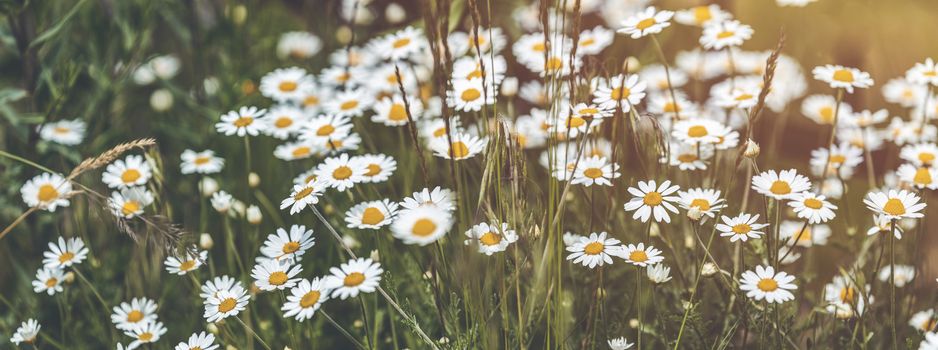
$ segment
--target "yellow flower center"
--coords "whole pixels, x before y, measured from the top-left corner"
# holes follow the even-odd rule
[[[274,124],[276,128],[286,128],[292,125],[293,124],[293,120],[291,118],[287,117],[284,116],[277,119]]]
[[[335,127],[330,124],[327,124],[322,126],[317,129],[316,134],[318,136],[327,136],[331,134],[335,131]]]
[[[382,168],[377,164],[369,164],[367,167],[367,172],[363,175],[368,176],[374,176],[379,174],[382,170]]]
[[[39,189],[37,197],[40,202],[49,202],[58,198],[59,194],[55,187],[49,184],[43,184]]]
[[[589,168],[585,170],[584,169],[583,175],[589,178],[595,179],[603,176],[603,173],[601,169],[597,168]]]
[[[698,6],[693,9],[695,20],[699,24],[701,24],[711,19],[712,19],[712,15],[709,6]]]
[[[365,275],[359,272],[352,272],[345,277],[343,281],[344,286],[349,287],[354,287],[359,285],[365,281]]]
[[[576,116],[570,116],[568,119],[567,123],[567,127],[570,128],[577,128],[584,125],[586,122],[583,118]]]
[[[254,118],[249,116],[242,116],[233,121],[233,125],[237,127],[237,128],[241,128],[246,127],[250,125],[254,122]]]
[[[235,308],[237,304],[237,301],[233,298],[228,298],[224,299],[218,306],[218,310],[223,313],[229,312]]]
[[[703,137],[708,135],[708,131],[705,126],[696,125],[689,128],[687,134],[689,137],[700,138],[698,137]]]
[[[548,59],[547,60],[544,66],[545,70],[550,72],[560,70],[563,66],[563,62],[561,58],[557,57],[552,57]]]
[[[193,260],[186,260],[181,263],[179,269],[182,271],[187,271],[192,270],[195,266],[197,261]]]
[[[938,324],[938,320],[932,317],[932,318],[927,319],[926,321],[922,323],[921,327],[923,331],[929,332],[935,329]]]
[[[595,40],[592,38],[587,38],[585,39],[580,41],[579,45],[583,47],[589,46],[595,43]]]
[[[312,290],[314,291],[307,292],[301,299],[299,304],[303,308],[307,308],[311,307],[316,304],[319,300],[321,295],[319,291]]]
[[[431,235],[437,228],[437,224],[433,221],[429,219],[425,218],[420,219],[416,220],[412,227],[412,233],[417,236],[424,237]]]
[[[392,43],[392,47],[396,49],[398,49],[407,46],[411,42],[410,38],[403,37],[405,38],[400,38],[396,40]]]
[[[388,119],[397,122],[407,120],[407,113],[404,105],[400,104],[395,104],[391,106],[388,115]]]
[[[197,165],[203,165],[207,164],[210,160],[210,158],[208,157],[204,157],[200,156],[195,159],[194,162]]]
[[[469,155],[470,151],[468,147],[464,142],[460,141],[456,141],[451,144],[450,151],[450,156],[453,158],[461,158],[465,157]]]
[[[633,261],[634,262],[639,262],[639,263],[647,261],[649,259],[647,253],[643,250],[633,250],[629,255],[629,260]]]
[[[653,18],[649,18],[642,20],[636,24],[636,28],[642,31],[643,31],[651,27],[657,23],[655,19]]]
[[[906,209],[902,201],[896,198],[891,198],[884,204],[883,211],[891,215],[898,216],[902,215],[906,213]]]
[[[123,172],[121,176],[121,180],[125,183],[133,183],[137,181],[141,176],[141,174],[138,170],[134,169],[128,169]]]
[[[725,39],[734,36],[735,33],[731,31],[725,31],[718,33],[717,36],[718,39]]]
[[[852,72],[848,70],[844,69],[840,69],[835,71],[833,75],[833,79],[837,81],[851,83],[854,81],[854,77]]]
[[[137,310],[133,310],[127,314],[127,321],[130,322],[135,323],[140,321],[144,318],[144,314],[141,311]]]
[[[67,251],[65,251],[59,256],[58,261],[62,264],[63,264],[70,261],[74,258],[75,254],[71,252]]]
[[[834,112],[834,108],[830,106],[824,106],[819,110],[819,114],[821,118],[821,121],[828,124],[833,122]]]
[[[770,292],[774,291],[778,289],[778,282],[771,278],[763,278],[765,279],[761,279],[757,284],[757,287],[761,290],[765,292]]]
[[[853,288],[848,286],[841,288],[841,289],[839,293],[840,300],[845,303],[851,303],[855,302],[856,298],[856,290]]]
[[[743,223],[741,224],[737,224],[732,227],[732,231],[736,234],[740,235],[744,235],[748,234],[751,230],[751,227],[747,224]]]
[[[465,90],[460,94],[460,97],[463,101],[468,102],[474,101],[479,98],[481,97],[481,92],[477,89],[473,88],[469,88]]]
[[[296,82],[290,81],[284,81],[279,84],[278,88],[282,91],[287,92],[291,92],[297,89],[298,85]]]
[[[699,159],[698,158],[695,154],[691,154],[687,153],[689,154],[682,154],[678,155],[677,160],[683,163],[690,163],[695,161]]]
[[[934,161],[936,157],[933,153],[932,153],[923,152],[919,153],[918,158],[922,163],[927,165],[932,163]]]
[[[605,247],[603,243],[601,242],[592,242],[587,244],[584,248],[584,253],[590,255],[597,255],[603,252]]]
[[[138,336],[138,340],[139,340],[143,342],[148,342],[152,340],[154,336],[151,332],[144,332]]]
[[[466,79],[479,78],[483,77],[482,76],[482,70],[477,68],[469,73],[466,77]]]
[[[501,242],[502,238],[500,235],[493,232],[487,232],[479,238],[479,242],[487,246],[491,246],[499,244]]]
[[[47,288],[52,288],[56,286],[58,282],[58,280],[57,279],[53,277],[54,278],[50,278],[44,282]]]
[[[367,207],[363,212],[361,222],[366,225],[376,225],[381,222],[385,219],[385,215],[379,209],[372,207]]]
[[[299,146],[294,149],[291,153],[293,157],[303,157],[309,155],[311,151],[310,147],[306,146]]]
[[[617,101],[624,98],[628,98],[630,95],[630,90],[626,87],[618,87],[611,90],[610,96],[612,99]]]
[[[67,133],[71,130],[65,127],[55,127],[54,130],[56,133],[61,134]]]
[[[823,202],[817,199],[813,198],[808,198],[803,201],[803,205],[806,207],[813,209],[821,209],[823,205]]]
[[[578,111],[578,114],[588,116],[599,114],[599,110],[596,108],[585,108]]]
[[[333,172],[333,178],[337,179],[338,180],[345,180],[349,178],[350,178],[353,173],[351,169],[347,166],[338,166]]]
[[[539,52],[544,52],[546,49],[546,45],[542,42],[537,42],[539,43],[535,43],[531,48],[532,51]]]
[[[922,167],[917,169],[915,174],[913,180],[916,184],[923,185],[929,185],[933,182],[931,174],[928,168]]]
[[[309,95],[311,96],[307,96],[303,101],[303,104],[308,107],[318,105],[319,103],[319,99],[317,96]]]
[[[121,209],[122,214],[126,216],[127,215],[131,215],[135,213],[140,209],[140,204],[137,202],[131,200],[124,203]]]
[[[282,252],[285,254],[290,254],[295,252],[299,250],[301,246],[298,242],[291,241],[286,243],[285,243],[282,248]]]
[[[654,206],[660,205],[662,203],[663,199],[662,195],[660,193],[656,192],[653,191],[648,193],[644,196],[643,201],[645,205]]]
[[[829,162],[833,165],[838,165],[842,164],[846,161],[846,157],[843,155],[837,154],[833,154],[829,156]]]
[[[293,197],[296,201],[300,200],[310,195],[314,190],[312,187],[306,187],[296,193]]]
[[[788,182],[783,181],[779,180],[775,180],[772,184],[769,189],[771,193],[778,195],[785,195],[791,193],[791,188]]]
[[[701,199],[697,198],[699,199],[693,199],[690,204],[690,207],[695,207],[702,211],[707,211],[709,210],[711,206],[709,201],[705,199]]]
[[[272,285],[278,286],[286,283],[288,279],[288,275],[284,272],[280,271],[276,271],[276,272],[271,273],[268,279],[268,282]]]
[[[343,102],[340,106],[340,110],[347,111],[353,109],[357,107],[359,103],[355,100],[351,100],[349,101]]]

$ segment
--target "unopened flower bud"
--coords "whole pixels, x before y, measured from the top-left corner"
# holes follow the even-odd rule
[[[206,325],[206,329],[209,333],[216,334],[220,331],[219,330],[215,323],[209,323]]]
[[[149,100],[151,107],[154,111],[161,112],[168,110],[172,107],[174,102],[172,94],[166,89],[158,89],[152,93]]]
[[[261,180],[258,174],[251,172],[248,177],[248,183],[251,188],[255,188],[259,185]]]
[[[404,8],[400,5],[396,3],[390,3],[386,8],[385,13],[385,17],[388,22],[392,24],[396,24],[401,22],[406,19],[406,12]]]
[[[205,197],[213,196],[212,195],[219,190],[219,185],[214,179],[209,177],[204,177],[200,182],[201,194]]]
[[[692,206],[687,212],[687,217],[694,221],[696,221],[700,220],[703,215],[703,213],[698,207],[694,206]]]
[[[749,158],[754,158],[758,156],[760,152],[760,147],[757,143],[750,139],[746,142],[745,146],[746,148],[743,155]]]
[[[214,242],[210,234],[206,233],[202,233],[199,238],[199,245],[201,249],[208,250],[212,248],[214,244]]]
[[[638,72],[641,68],[641,63],[637,58],[633,56],[628,56],[623,63],[623,69],[628,73],[633,73]]]
[[[251,224],[257,225],[261,223],[263,217],[259,207],[255,205],[250,205],[246,211],[246,215],[247,221]]]
[[[370,257],[373,261],[378,262],[380,259],[380,255],[378,250],[372,250],[370,253]]]
[[[638,328],[640,325],[640,321],[634,318],[629,320],[629,326],[632,328]]]
[[[689,249],[692,249],[695,245],[695,241],[693,237],[689,235],[685,235],[684,240],[684,246]]]
[[[704,263],[701,270],[701,274],[704,276],[711,276],[717,273],[718,271],[717,267],[712,263],[710,262],[706,262],[708,263]]]
[[[507,77],[502,81],[500,89],[501,95],[508,97],[514,97],[518,92],[519,86],[519,82],[517,78],[513,77]]]
[[[653,223],[650,226],[649,231],[649,235],[652,237],[656,237],[660,236],[660,229],[657,224]]]
[[[74,272],[70,271],[69,271],[65,273],[63,281],[65,283],[70,284],[75,281],[75,276]]]

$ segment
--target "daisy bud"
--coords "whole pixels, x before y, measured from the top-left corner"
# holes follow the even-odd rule
[[[201,194],[205,197],[213,196],[212,195],[219,190],[219,186],[217,182],[213,179],[209,177],[205,177],[200,182]]]
[[[378,250],[372,250],[370,253],[370,259],[371,259],[376,262],[378,262],[380,259],[380,255]]]
[[[240,25],[244,23],[247,17],[248,13],[246,6],[242,5],[238,5],[231,9],[230,13],[230,17],[232,21],[235,25]]]
[[[203,88],[207,96],[213,96],[220,90],[221,84],[217,77],[207,77],[203,82]]]
[[[442,337],[437,341],[441,344],[445,344],[449,343],[449,340],[446,336]]]
[[[660,229],[657,224],[653,223],[650,226],[649,233],[651,237],[656,237],[660,236]]]
[[[285,350],[292,350],[289,346],[285,346],[284,349]]]
[[[360,244],[354,237],[347,235],[346,235],[342,237],[343,243],[346,246],[351,249],[353,249],[357,248]]]
[[[260,183],[260,179],[259,175],[253,172],[251,172],[248,177],[248,183],[251,188],[256,188]]]
[[[171,93],[166,89],[158,89],[151,94],[149,101],[152,109],[158,112],[162,112],[167,110],[171,108],[173,104],[173,97]]]
[[[335,208],[330,204],[325,204],[327,205],[323,205],[323,210],[324,214],[331,214],[335,212]]]
[[[743,155],[749,158],[754,158],[758,156],[760,152],[760,148],[758,144],[752,140],[750,138],[746,143],[746,148]]]
[[[340,43],[344,45],[348,43],[351,39],[352,33],[348,26],[343,25],[336,30],[335,34],[336,40]]]
[[[261,223],[263,217],[261,211],[256,205],[252,205],[247,208],[246,215],[247,221],[252,224],[257,225]]]
[[[433,278],[433,274],[432,271],[428,270],[423,274],[424,279],[429,280],[430,280]]]
[[[392,24],[396,24],[401,22],[406,19],[406,12],[403,7],[396,3],[392,3],[387,6],[385,13],[385,17],[388,22]]]
[[[633,56],[629,56],[624,60],[623,65],[623,71],[626,71],[628,73],[633,73],[638,72],[641,68],[641,63],[637,58]]]
[[[717,268],[713,263],[709,262],[706,262],[702,267],[701,274],[704,276],[711,276],[717,273],[718,272]]]
[[[206,233],[202,233],[200,236],[199,241],[199,245],[201,249],[208,250],[212,248],[214,244],[214,242],[210,234]]]
[[[905,231],[910,231],[914,229],[917,225],[917,223],[916,219],[906,218],[905,218],[898,221],[899,226]]]
[[[597,293],[597,298],[605,298],[607,295],[605,288],[598,288]]]
[[[696,221],[700,220],[703,215],[703,213],[698,207],[694,206],[692,206],[687,212],[687,217],[694,221]]]
[[[233,217],[236,215],[239,216],[244,216],[246,211],[246,205],[242,201],[235,199],[233,199],[230,208],[230,210]]]
[[[267,320],[263,320],[259,322],[259,328],[263,330],[267,330],[271,328],[272,324],[271,321]]]
[[[209,323],[206,325],[206,329],[209,333],[216,334],[220,331],[219,330],[215,323]]]
[[[353,327],[356,328],[362,328],[364,325],[363,321],[359,319],[356,319],[353,323]]]
[[[501,95],[508,97],[513,97],[518,93],[519,85],[518,79],[514,77],[506,77],[501,84],[500,91]]]
[[[634,318],[629,320],[629,326],[632,328],[638,328],[640,325],[640,321]]]
[[[225,349],[228,350],[238,350],[235,346],[231,345],[227,345]]]
[[[63,282],[70,284],[75,281],[75,276],[74,272],[70,271],[69,271],[65,273]]]
[[[694,238],[688,235],[684,237],[684,246],[689,249],[693,248],[695,245],[695,243]]]

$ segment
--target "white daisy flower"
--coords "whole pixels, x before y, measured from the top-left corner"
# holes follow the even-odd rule
[[[829,303],[827,310],[841,318],[849,318],[863,313],[867,303],[873,302],[869,284],[865,286],[865,292],[861,290],[853,281],[841,275],[835,275],[831,283],[825,285],[824,294],[825,301]]]
[[[187,149],[181,154],[181,162],[180,166],[182,174],[191,174],[195,173],[202,174],[212,174],[220,172],[224,165],[224,159],[215,156],[215,152],[211,150],[206,150],[199,152]]]
[[[924,332],[933,332],[936,330],[936,326],[938,326],[938,318],[936,318],[936,314],[934,309],[927,309],[915,313],[909,321],[909,325],[919,331]]]
[[[646,274],[649,279],[654,283],[659,284],[666,282],[672,279],[670,275],[670,267],[660,263],[649,266],[646,270]]]
[[[641,267],[645,267],[659,263],[664,260],[660,250],[650,246],[645,247],[644,243],[640,243],[637,245],[630,244],[622,249],[620,257],[629,263]]]
[[[677,11],[674,16],[676,22],[686,25],[703,26],[707,24],[721,22],[732,18],[732,14],[725,11],[717,4],[711,4],[709,5],[705,5],[697,6],[683,10]]]
[[[805,226],[804,222],[793,221],[789,220],[784,220],[779,227],[779,237],[786,240],[786,245],[793,245],[807,248],[817,245],[826,245],[832,232],[830,226],[822,224],[812,225]]]
[[[375,291],[379,286],[381,275],[384,271],[381,267],[380,263],[375,262],[371,259],[360,258],[351,260],[336,267],[329,268],[332,275],[326,277],[325,282],[326,286],[331,289],[331,297],[344,300],[350,297],[355,297],[362,293],[370,293]]]
[[[167,271],[172,274],[180,275],[184,275],[201,267],[207,260],[208,256],[208,252],[204,250],[196,251],[194,245],[190,250],[186,250],[182,257],[178,257],[173,255],[167,256],[164,262]],[[197,251],[197,255],[192,253]]]
[[[446,159],[450,159],[461,160],[471,158],[485,150],[488,140],[486,137],[480,137],[466,133],[455,133],[449,137],[441,137],[431,140],[430,144],[430,148],[434,151],[434,155]]]
[[[352,130],[351,118],[347,117],[319,116],[311,120],[302,127],[299,133],[299,140],[316,144],[327,142],[331,140],[339,140],[350,134]]]
[[[694,145],[699,144],[714,144],[721,140],[718,136],[726,133],[726,127],[720,123],[709,119],[690,119],[688,120],[681,120],[674,124],[672,134],[675,138],[685,143]]]
[[[122,302],[119,306],[115,306],[111,315],[112,323],[120,330],[129,331],[135,327],[139,327],[157,321],[158,316],[156,312],[158,307],[157,303],[153,300],[145,297],[133,298],[130,303],[126,302]]]
[[[288,208],[290,208],[290,214],[293,215],[301,211],[307,207],[317,204],[319,200],[319,198],[327,187],[326,182],[317,179],[305,184],[295,184],[289,197],[282,200],[280,207],[281,210]]]
[[[68,146],[72,146],[80,144],[83,140],[86,132],[87,125],[82,119],[74,119],[72,120],[61,120],[43,124],[38,127],[38,132],[41,139],[45,141],[57,143]]]
[[[293,265],[288,261],[284,260],[272,260],[264,260],[259,262],[253,267],[251,275],[255,280],[255,285],[261,290],[265,291],[282,290],[291,288],[296,285],[300,278],[294,278],[303,270],[299,264]]]
[[[618,337],[620,338],[609,339],[607,342],[611,350],[625,350],[631,348],[635,343],[629,343],[625,337]]]
[[[322,47],[322,40],[312,33],[301,31],[294,31],[281,34],[276,49],[277,56],[282,59],[289,58],[300,60],[310,58],[318,53]],[[201,350],[209,350],[204,348]]]
[[[380,123],[389,126],[401,126],[405,125],[409,122],[408,115],[408,108],[413,119],[418,119],[423,113],[423,104],[417,99],[412,97],[408,97],[406,106],[403,98],[398,95],[391,97],[386,97],[375,103],[372,107],[375,113],[371,118],[371,122]]]
[[[128,219],[132,218],[143,213],[145,207],[149,206],[154,200],[152,193],[144,187],[126,187],[117,192],[112,193],[109,203],[111,210],[114,215]]]
[[[882,88],[883,95],[886,101],[890,103],[894,103],[907,108],[912,108],[922,103],[927,93],[927,87],[921,85],[913,84],[904,78],[895,78],[888,81]]]
[[[364,229],[378,229],[389,224],[394,220],[399,204],[388,199],[379,200],[359,203],[349,209],[346,213],[345,220],[349,228]]]
[[[788,204],[799,217],[807,220],[811,224],[823,223],[829,221],[835,217],[834,210],[839,208],[829,202],[824,195],[819,195],[809,191],[806,191],[792,196]]]
[[[902,182],[913,186],[919,189],[938,189],[938,168],[932,167],[919,167],[909,164],[903,164],[897,169],[896,174]]]
[[[938,69],[934,60],[929,57],[923,62],[918,62],[914,64],[914,66],[907,71],[905,76],[906,80],[914,84],[924,85],[929,84],[934,86],[938,86]]]
[[[571,184],[581,184],[588,187],[594,185],[613,186],[611,180],[619,177],[621,174],[618,172],[619,168],[618,164],[608,162],[607,158],[596,156],[582,159],[575,170]]]
[[[245,106],[236,111],[231,111],[221,116],[221,121],[215,124],[216,130],[220,133],[228,136],[235,135],[242,137],[248,135],[253,136],[257,136],[265,127],[264,123],[259,120],[264,116],[266,110],[251,106]]]
[[[920,212],[926,207],[926,203],[920,203],[920,197],[914,193],[904,190],[888,190],[888,192],[870,192],[864,199],[864,204],[873,212],[884,216],[892,220],[896,220],[906,218],[921,218],[925,214]]]
[[[304,91],[315,86],[312,77],[308,75],[305,69],[297,67],[291,67],[289,68],[279,68],[267,74],[261,78],[259,89],[262,95],[278,102],[299,101],[304,97]]]
[[[566,250],[571,253],[566,258],[566,260],[573,260],[573,264],[581,264],[592,269],[597,266],[602,266],[605,264],[613,264],[612,256],[621,256],[625,248],[618,239],[612,238],[607,238],[607,232],[594,233],[588,237],[580,236],[570,242],[565,242],[567,245]]]
[[[596,26],[596,27],[581,32],[579,36],[577,55],[597,55],[600,53],[614,41],[614,32],[601,26]]]
[[[303,279],[299,281],[295,287],[291,289],[290,294],[281,309],[284,313],[285,318],[292,317],[301,322],[308,319],[311,319],[314,314],[329,297],[331,291],[326,285],[326,279],[317,277],[310,280]]]
[[[367,154],[359,156],[353,157],[357,162],[365,166],[367,170],[362,176],[361,182],[368,183],[379,183],[387,181],[397,168],[397,163],[393,157],[383,154]]]
[[[413,27],[407,27],[383,38],[377,46],[378,52],[386,59],[396,61],[410,58],[417,55],[426,45],[426,41],[423,36],[422,32],[418,29]]]
[[[495,86],[488,81],[483,88],[483,81],[480,77],[472,79],[460,79],[453,81],[453,90],[447,92],[447,104],[452,107],[457,111],[467,112],[480,111],[483,106],[494,104],[496,100]]]
[[[658,185],[655,180],[639,181],[638,188],[632,187],[628,189],[629,193],[635,196],[628,202],[624,206],[625,211],[635,211],[632,218],[644,222],[648,222],[649,218],[654,217],[654,221],[670,223],[670,218],[668,211],[674,213],[678,213],[677,208],[671,203],[679,201],[679,197],[670,195],[678,191],[680,187],[676,185],[671,186],[671,182],[667,180]]]
[[[861,71],[859,69],[837,65],[816,66],[812,71],[815,79],[829,84],[833,89],[844,89],[849,93],[853,93],[854,87],[861,88],[867,88],[873,85],[874,82],[869,73]]]
[[[877,214],[873,216],[874,222],[873,226],[868,229],[867,235],[874,235],[879,233],[888,234],[892,232],[892,220],[888,216],[884,215]],[[895,233],[894,235],[897,239],[901,239],[903,230],[901,225],[895,225]]]
[[[796,195],[802,192],[809,190],[812,186],[808,178],[797,173],[796,169],[791,169],[778,172],[774,170],[768,170],[752,177],[752,189],[763,195],[779,200],[791,199]]]
[[[135,325],[128,329],[124,330],[124,334],[136,339],[128,345],[127,349],[135,349],[144,344],[154,343],[159,340],[161,336],[167,332],[167,331],[162,322],[156,321],[155,320]]]
[[[863,150],[848,143],[838,145],[832,145],[830,149],[824,148],[816,149],[811,152],[811,158],[810,162],[812,172],[819,177],[825,174],[830,175],[835,175],[839,173],[842,178],[849,179],[853,174],[853,169],[863,161]]]
[[[593,93],[593,102],[598,104],[608,109],[613,109],[620,105],[623,112],[628,113],[632,106],[640,104],[645,95],[646,83],[640,80],[637,75],[628,75],[624,77],[620,74],[609,79],[607,84],[603,84],[598,86]]]
[[[903,146],[900,152],[900,158],[917,166],[932,166],[935,162],[936,158],[938,158],[938,146],[934,143],[917,143]]]
[[[490,256],[495,253],[505,251],[510,244],[518,241],[518,236],[515,231],[510,229],[507,223],[495,224],[497,223],[489,224],[484,222],[474,226],[464,233],[469,239],[464,241],[464,245],[477,245],[478,252]]]
[[[56,268],[51,268],[43,267],[38,269],[36,275],[36,280],[32,281],[33,288],[35,293],[46,293],[50,296],[63,291],[63,287],[62,284],[65,278],[64,270]]]
[[[145,185],[152,175],[151,167],[141,155],[128,155],[125,159],[116,161],[108,165],[102,176],[102,181],[111,188],[122,188]]]
[[[339,191],[344,191],[363,181],[364,174],[368,172],[367,166],[359,161],[359,159],[352,157],[351,158],[346,154],[338,155],[340,156],[327,158],[317,167],[316,176],[318,181],[323,181],[330,187],[335,188]]]
[[[220,345],[215,343],[215,337],[212,333],[201,332],[197,334],[193,333],[186,342],[181,342],[175,346],[174,350],[216,350]]]
[[[213,193],[210,201],[213,208],[220,213],[226,213],[232,206],[233,202],[237,201],[229,194],[225,191],[218,191]]]
[[[204,304],[205,308],[203,317],[209,322],[216,322],[231,316],[235,316],[246,308],[250,298],[245,289],[237,281],[230,277],[226,276],[222,276],[202,286],[202,293],[200,294],[204,299]]]
[[[451,48],[452,53],[458,55],[466,54],[475,55],[479,52],[486,54],[491,50],[497,53],[503,49],[507,42],[505,36],[500,28],[488,28],[478,27],[474,30],[470,30],[468,32],[454,32],[449,35],[447,39]]]
[[[895,273],[895,278],[894,282],[896,287],[903,287],[914,279],[915,275],[915,267],[910,265],[894,265]],[[892,266],[885,266],[881,268],[877,277],[882,282],[888,282],[891,275]]]
[[[504,79],[507,68],[507,64],[505,60],[502,56],[491,57],[486,55],[480,60],[474,55],[461,58],[453,62],[452,75],[453,80],[467,80],[476,78],[483,79],[483,72],[485,85],[499,86]]]
[[[416,244],[424,246],[437,241],[446,235],[453,225],[453,221],[450,213],[446,210],[436,206],[422,206],[417,208],[404,210],[399,211],[397,217],[390,227],[394,237],[401,240],[406,244]]]
[[[714,153],[713,147],[707,146],[693,145],[685,143],[680,143],[672,142],[670,152],[670,160],[665,158],[660,159],[661,163],[666,163],[672,166],[678,167],[682,171],[706,170],[708,166],[708,161],[713,157]]]
[[[18,345],[21,343],[33,344],[37,338],[41,326],[35,319],[29,319],[22,323],[17,329],[13,335],[10,340],[14,344]]]
[[[713,21],[705,25],[699,41],[702,46],[707,49],[717,50],[721,50],[727,47],[738,47],[746,40],[752,37],[753,31],[750,26],[743,24],[736,20],[726,20],[721,22]]]
[[[730,242],[735,242],[739,240],[746,242],[749,238],[757,239],[766,233],[759,231],[769,225],[756,223],[759,218],[759,214],[752,215],[746,213],[742,213],[735,217],[721,216],[722,223],[715,225],[715,229],[720,232],[720,237],[730,237]]]
[[[714,218],[716,212],[721,211],[725,206],[725,200],[720,197],[722,191],[711,189],[696,188],[685,191],[679,191],[678,194],[679,199],[678,203],[684,209],[689,210],[693,208],[699,211],[703,215]]]
[[[436,207],[444,210],[450,212],[454,211],[456,209],[454,201],[455,201],[454,194],[451,190],[442,188],[438,186],[432,190],[425,188],[419,192],[414,192],[411,197],[405,197],[400,204],[404,209],[416,209],[421,207],[430,206]]]
[[[920,343],[919,350],[934,350],[938,349],[938,332],[927,332],[923,335],[925,336],[924,340]]]
[[[842,116],[848,115],[852,113],[852,109],[850,105],[842,102],[838,109],[835,97],[828,95],[812,95],[807,97],[803,100],[801,110],[802,114],[819,124],[824,125],[832,125],[835,118],[835,110],[839,110],[836,113],[838,119]]]
[[[59,207],[66,207],[70,204],[68,197],[72,189],[71,183],[61,176],[53,173],[44,173],[34,177],[25,183],[21,188],[21,193],[23,200],[28,206],[42,209],[53,212]]]
[[[301,109],[295,106],[289,105],[277,105],[269,110],[261,120],[267,125],[262,130],[265,134],[282,140],[286,140],[290,137],[299,133],[303,125],[307,122],[307,118],[305,112]]]
[[[776,273],[772,266],[765,266],[757,265],[754,271],[750,270],[742,273],[742,278],[740,281],[740,288],[747,292],[747,296],[758,301],[765,300],[769,303],[782,303],[787,301],[794,300],[794,296],[790,291],[798,288],[793,282],[795,277],[782,271]]]
[[[268,235],[266,240],[260,251],[266,258],[279,261],[286,261],[292,264],[301,261],[303,256],[308,249],[315,245],[315,238],[312,230],[303,225],[292,225],[288,232],[283,228],[278,228],[275,234]]]
[[[640,11],[625,19],[622,23],[623,27],[616,32],[628,35],[633,39],[637,39],[647,35],[659,33],[665,28],[670,26],[670,20],[675,13],[671,11],[663,10],[659,12],[653,7],[648,7]]]
[[[364,112],[372,107],[373,100],[370,94],[364,89],[359,88],[357,89],[351,89],[338,93],[325,103],[324,107],[328,114],[337,117],[356,117],[361,116]]]
[[[274,156],[281,160],[290,161],[309,158],[309,157],[322,154],[320,147],[314,144],[304,141],[300,141],[296,142],[290,142],[283,144],[277,146],[274,151]]]
[[[88,250],[82,240],[78,237],[74,237],[67,240],[60,236],[57,244],[51,241],[48,245],[50,250],[43,253],[44,258],[43,261],[44,266],[48,268],[56,268],[63,269],[81,263],[87,256]]]

